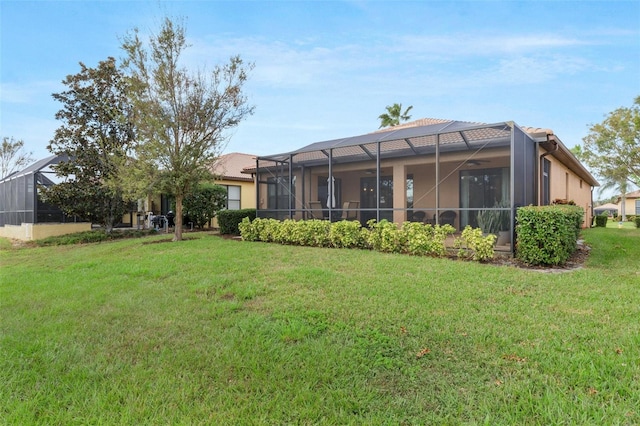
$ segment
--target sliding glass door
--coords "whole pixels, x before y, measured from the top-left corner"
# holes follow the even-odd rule
[[[510,192],[510,177],[509,168],[493,168],[489,169],[465,170],[460,172],[460,196],[461,216],[461,229],[468,225],[474,227],[478,226],[477,218],[478,210],[463,210],[465,209],[479,209],[496,207],[502,203],[509,202]]]

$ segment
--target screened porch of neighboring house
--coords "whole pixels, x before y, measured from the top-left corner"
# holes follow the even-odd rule
[[[501,230],[513,235],[515,207],[536,203],[536,163],[537,141],[512,122],[484,125],[454,121],[446,121],[422,126],[404,127],[342,139],[315,143],[290,153],[258,157],[256,161],[257,185],[257,217],[304,219],[317,218],[335,221],[344,219],[360,221],[363,226],[371,219],[386,219],[393,222],[416,221],[432,224],[449,224],[460,231],[467,225],[488,228],[487,216],[502,217]],[[498,228],[483,230],[490,232]]]

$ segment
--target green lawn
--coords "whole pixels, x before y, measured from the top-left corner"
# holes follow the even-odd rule
[[[594,248],[585,268],[565,273],[546,273],[509,267],[354,250],[320,249],[235,241],[204,234],[179,243],[165,242],[166,236],[75,246],[13,249],[6,241],[0,244],[0,424],[275,424],[410,424],[565,425],[640,424],[640,229],[587,229],[583,237]]]
[[[618,228],[629,229],[635,229],[635,223],[633,222],[628,221],[622,222],[621,226],[619,221],[617,221],[609,219],[606,226],[608,228],[613,228],[620,229]]]

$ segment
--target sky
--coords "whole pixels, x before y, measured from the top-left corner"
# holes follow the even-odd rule
[[[363,134],[377,130],[386,106],[396,103],[412,107],[412,120],[426,117],[485,123],[513,121],[522,126],[550,128],[570,148],[582,142],[592,124],[602,122],[608,113],[620,107],[629,107],[640,93],[640,1],[367,1],[363,0],[329,1],[22,1],[0,0],[0,135],[22,140],[37,160],[50,155],[46,147],[61,123],[54,118],[61,105],[50,96],[66,89],[61,80],[80,71],[79,61],[92,68],[108,57],[122,58],[121,39],[135,27],[144,35],[157,31],[164,16],[184,20],[190,47],[185,53],[184,66],[195,71],[224,64],[235,54],[256,65],[244,89],[256,112],[234,129],[225,151],[261,155],[285,153],[315,142]]]

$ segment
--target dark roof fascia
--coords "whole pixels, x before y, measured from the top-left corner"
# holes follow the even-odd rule
[[[540,144],[546,151],[551,152],[551,155],[558,159],[558,160],[591,186],[601,186],[595,178],[586,168],[564,144],[556,134],[550,134],[546,136],[535,137],[534,140]],[[558,149],[554,151],[554,143],[557,143]]]

